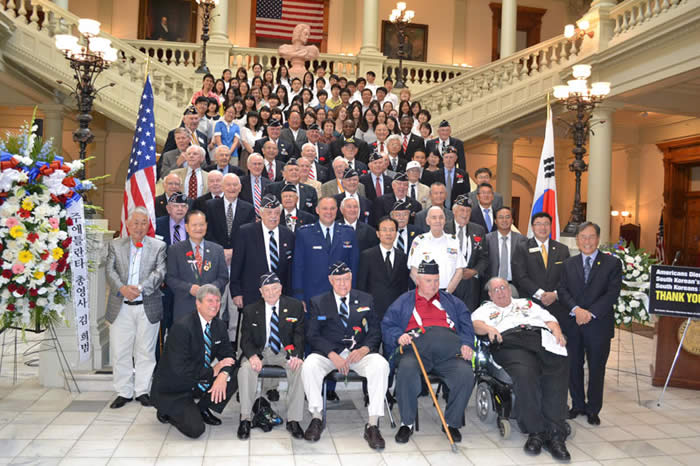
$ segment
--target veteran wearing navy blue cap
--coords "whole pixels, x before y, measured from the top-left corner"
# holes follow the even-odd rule
[[[463,301],[440,289],[440,272],[438,262],[422,260],[418,268],[415,289],[402,294],[388,309],[381,323],[385,354],[393,354],[397,346],[403,346],[403,353],[397,360],[396,393],[401,419],[401,426],[394,439],[399,443],[407,443],[413,432],[417,409],[417,398],[421,391],[423,381],[417,359],[410,346],[413,340],[419,352],[426,371],[430,374],[438,375],[450,391],[445,413],[445,418],[454,442],[462,441],[459,429],[463,424],[464,411],[470,396],[473,384],[473,374],[470,361],[473,353],[474,333],[470,314]]]
[[[364,437],[372,449],[383,449],[385,444],[378,427],[378,418],[384,415],[384,398],[387,387],[389,368],[388,362],[378,353],[381,337],[378,314],[375,309],[372,296],[364,292],[352,289],[353,275],[351,268],[343,261],[332,263],[327,272],[327,278],[333,289],[311,299],[310,311],[306,325],[306,339],[311,351],[303,364],[302,377],[312,419],[305,433],[305,438],[310,441],[319,441],[323,428],[322,415],[323,403],[321,390],[324,377],[334,370],[346,375],[351,369],[367,379],[369,400],[368,411],[369,419],[364,430]]]
[[[427,142],[426,149],[430,152],[436,149],[442,156],[447,152],[447,148],[451,146],[455,148],[457,156],[457,166],[463,170],[467,171],[463,141],[451,136],[452,130],[450,123],[446,120],[442,120],[438,127],[438,137]]]
[[[303,431],[300,425],[303,415],[304,393],[301,375],[302,362],[304,351],[304,310],[301,302],[293,298],[282,295],[283,288],[278,275],[273,272],[263,273],[259,280],[261,299],[243,308],[243,318],[241,326],[241,344],[242,358],[238,376],[241,409],[240,422],[237,434],[239,439],[244,440],[250,437],[253,404],[255,399],[258,376],[264,364],[284,367],[286,372],[288,385],[286,400],[287,414],[287,429],[294,438],[303,438]]]

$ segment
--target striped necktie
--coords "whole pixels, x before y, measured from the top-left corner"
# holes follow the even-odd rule
[[[233,215],[232,203],[229,203],[228,206],[226,213],[227,235],[229,238],[231,237],[233,220],[234,214]]]
[[[279,258],[278,250],[278,246],[276,240],[274,236],[274,231],[271,230],[269,233],[270,235],[269,244],[270,266],[270,272],[276,272],[278,268]]]
[[[255,177],[254,186],[254,194],[253,198],[254,202],[254,206],[256,214],[259,218],[260,214],[261,194],[260,177]]]
[[[405,253],[406,252],[404,238],[403,240],[403,235],[404,229],[400,229],[398,233],[397,241],[397,245],[400,250]]]
[[[181,241],[180,229],[180,225],[179,224],[175,224],[177,225],[174,225],[174,232],[173,236],[174,242],[178,242]]]
[[[341,301],[340,305],[339,310],[341,321],[346,329],[348,328],[349,322],[349,310],[346,302],[347,298],[348,297],[341,297],[340,299]]]
[[[207,323],[205,327],[204,334],[204,347],[205,351],[204,358],[204,367],[208,368],[211,366],[212,354],[212,349],[211,332],[210,323]],[[210,386],[210,383],[203,382],[198,384],[198,388],[205,393]]]
[[[270,335],[268,341],[270,347],[274,354],[279,354],[281,347],[281,340],[279,332],[279,315],[275,305],[272,308],[272,313],[270,323]]]

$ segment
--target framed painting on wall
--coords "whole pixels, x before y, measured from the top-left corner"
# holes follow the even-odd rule
[[[411,23],[406,26],[405,60],[427,62],[428,25]],[[399,46],[398,29],[394,24],[386,20],[382,20],[381,43],[382,54],[394,60],[399,58],[398,50]]]
[[[138,35],[139,39],[196,43],[198,5],[192,0],[140,0],[139,9],[139,26]]]

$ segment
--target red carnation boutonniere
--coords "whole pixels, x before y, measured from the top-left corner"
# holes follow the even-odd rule
[[[457,173],[456,176],[458,179],[462,179],[463,177],[463,175],[459,173]]]
[[[326,160],[326,158],[324,157],[320,157],[319,160],[321,162],[325,162]]]
[[[474,236],[473,239],[474,237],[475,242],[480,243],[482,241],[482,237],[478,236]]]
[[[187,251],[185,255],[188,257],[192,257],[193,256],[193,252],[191,251]]]
[[[354,326],[352,327],[356,335],[362,332],[362,328],[358,326]]]
[[[363,174],[367,174],[367,170],[364,170],[363,168],[362,173]]]
[[[298,219],[298,217],[296,216],[291,216],[291,219],[295,221],[299,220]]]
[[[143,247],[143,243],[142,242],[138,242],[134,244],[136,246],[134,247],[141,248]]]
[[[292,344],[285,346],[284,349],[286,351],[287,355],[287,359],[289,359],[293,356],[292,353],[296,347]]]

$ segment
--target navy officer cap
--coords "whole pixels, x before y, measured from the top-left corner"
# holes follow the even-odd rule
[[[260,278],[260,288],[261,288],[266,285],[278,284],[281,283],[281,282],[277,274],[273,272],[268,272],[270,273],[264,273]]]
[[[446,120],[442,120],[439,125],[439,127],[450,127],[450,125],[448,121]]]
[[[184,112],[183,115],[194,115],[198,114],[197,110],[196,109],[193,105],[191,105],[187,107]]]
[[[315,123],[313,123],[307,127],[307,131],[312,130],[319,130],[319,126]]]
[[[271,119],[270,123],[269,123],[268,127],[281,127],[282,125],[282,123],[277,119]]]
[[[408,181],[407,175],[404,173],[397,173],[393,179],[393,181]]]
[[[397,200],[392,207],[391,211],[400,211],[411,210],[411,203],[407,201],[409,200],[407,199],[403,199],[405,200]]]
[[[282,193],[287,192],[292,192],[296,194],[297,194],[297,191],[296,186],[290,183],[286,183],[282,188],[281,191]]]
[[[435,260],[425,261],[427,260],[422,260],[418,268],[418,274],[435,275],[439,275],[439,267]]]
[[[188,199],[187,196],[180,192],[177,192],[173,194],[168,198],[168,203],[171,203],[186,204]]]
[[[358,172],[356,170],[351,168],[347,168],[344,172],[343,177],[343,179],[347,179],[355,176],[359,176]]]
[[[352,145],[356,147],[358,147],[358,143],[356,142],[354,138],[349,138],[344,141],[343,146]]]
[[[298,165],[297,160],[296,158],[292,157],[286,162],[285,167],[288,166],[296,166]]]
[[[373,152],[369,157],[369,162],[373,162],[374,161],[383,159],[383,156],[378,152]]]
[[[279,201],[276,196],[270,194],[266,194],[262,199],[260,204],[260,208],[275,208],[280,206],[281,205]]]
[[[337,261],[329,267],[329,275],[333,276],[338,275],[343,275],[347,273],[351,273],[351,269],[342,261]]]
[[[457,205],[471,208],[473,207],[472,202],[468,195],[466,194],[460,194],[455,200],[454,205]]]

